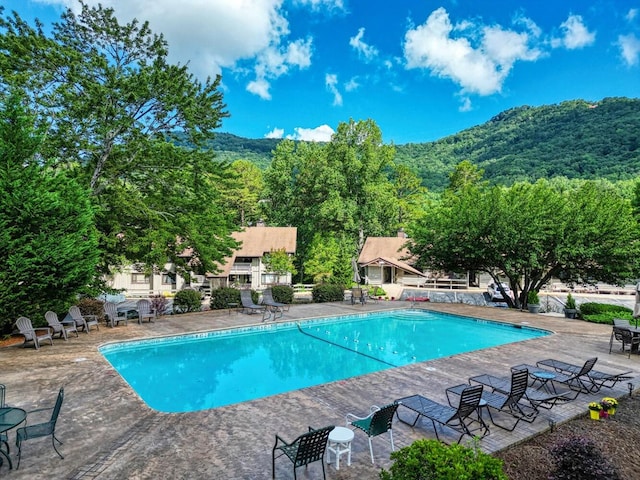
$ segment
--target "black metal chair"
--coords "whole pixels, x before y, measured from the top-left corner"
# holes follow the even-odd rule
[[[621,349],[623,353],[627,350],[629,359],[632,351],[637,351],[640,345],[640,336],[635,336],[631,330],[627,327],[622,327],[614,325],[612,331],[610,342],[610,346],[609,353],[611,353],[614,339],[622,343]]]
[[[276,434],[276,442],[273,448],[272,455],[272,478],[275,478],[275,459],[285,455],[293,464],[294,479],[297,479],[296,469],[301,466],[306,466],[311,463],[318,461],[322,463],[323,478],[326,479],[324,464],[324,456],[330,432],[334,429],[334,426],[329,426],[316,430],[309,426],[309,432],[300,436],[290,443],[286,441]],[[278,449],[280,454],[276,456]]]
[[[4,384],[0,384],[0,408],[4,408],[5,406],[5,392],[6,388]],[[8,438],[7,434],[4,432],[0,434],[0,443],[5,445],[7,452],[8,453],[9,453],[9,449]],[[0,462],[2,461],[0,458]],[[2,449],[1,444],[0,446]]]
[[[50,420],[46,422],[38,424],[25,426],[17,429],[16,434],[16,445],[18,449],[18,461],[16,469],[18,469],[20,464],[22,443],[27,440],[44,437],[51,436],[52,440],[52,444],[54,449],[61,459],[64,459],[63,455],[56,448],[55,442],[62,443],[55,435],[55,430],[56,424],[64,397],[64,388],[62,387],[59,391],[57,399],[54,407],[37,409],[27,413],[30,414],[42,411],[52,410],[52,414]]]
[[[249,314],[253,314],[257,312],[262,312],[262,321],[264,321],[269,318],[270,318],[271,314],[266,305],[259,305],[254,303],[251,294],[251,290],[241,290],[241,302],[244,312]]]
[[[518,370],[512,372],[509,392],[501,392],[497,390],[490,391],[484,390],[481,399],[485,401],[491,422],[498,427],[508,431],[513,431],[522,419],[530,423],[536,418],[537,414],[536,409],[529,413],[525,412],[520,402],[526,394],[528,386],[528,370]],[[492,409],[498,412],[503,412],[512,416],[516,419],[514,424],[509,427],[496,422],[491,411]]]
[[[593,393],[599,390],[601,385],[597,385],[590,379],[589,375],[598,359],[595,357],[589,359],[581,366],[573,365],[553,359],[548,359],[536,362],[536,365],[522,364],[512,367],[511,370],[528,370],[530,375],[534,378],[541,373],[552,373],[553,377],[550,380],[551,384],[557,383],[564,384],[572,390],[576,392],[575,399],[579,393]],[[551,370],[543,368],[548,366]]]
[[[372,438],[388,431],[390,436],[391,448],[392,452],[394,448],[392,425],[393,416],[398,408],[398,403],[393,403],[382,407],[372,406],[369,415],[365,417],[359,417],[350,413],[346,415],[347,426],[351,425],[361,430],[367,434],[369,443],[370,452],[372,463],[374,463],[374,459],[372,447]]]
[[[438,432],[437,424],[444,426],[461,434],[457,441],[459,443],[463,436],[466,435],[473,437],[473,433],[468,424],[475,420],[469,419],[470,415],[477,411],[482,395],[483,389],[482,385],[467,386],[460,394],[460,400],[457,408],[442,404],[419,395],[414,395],[396,400],[400,405],[409,409],[416,413],[416,417],[412,423],[404,420],[396,413],[400,421],[414,427],[418,420],[422,416],[431,420],[437,439],[440,440]]]

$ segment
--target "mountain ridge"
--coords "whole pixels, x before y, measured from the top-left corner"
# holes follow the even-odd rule
[[[396,163],[411,166],[429,189],[439,191],[446,187],[449,174],[458,163],[467,160],[485,170],[485,178],[492,183],[508,185],[517,181],[563,176],[571,178],[623,180],[640,176],[640,99],[621,97],[608,97],[598,101],[570,100],[555,104],[533,107],[525,105],[505,110],[483,123],[435,141],[396,145]],[[282,139],[249,139],[220,131],[210,145],[218,159],[232,161],[240,158],[250,160],[264,170],[271,161],[270,153]]]

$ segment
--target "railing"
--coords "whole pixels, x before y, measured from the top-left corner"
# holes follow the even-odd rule
[[[400,283],[404,286],[411,286],[423,288],[442,289],[467,289],[469,286],[467,279],[455,279],[437,278],[439,279],[431,278],[429,279],[425,278],[404,278]]]
[[[251,263],[234,263],[231,268],[230,271],[231,274],[242,274],[251,273],[252,271],[252,267]]]

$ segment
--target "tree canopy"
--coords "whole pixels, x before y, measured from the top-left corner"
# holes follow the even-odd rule
[[[472,184],[452,194],[444,196],[442,202],[430,211],[412,234],[413,244],[411,251],[418,256],[420,265],[434,270],[463,272],[468,271],[488,272],[497,283],[499,275],[507,278],[516,296],[515,302],[507,301],[518,307],[525,306],[528,291],[537,291],[554,276],[568,283],[589,283],[596,282],[619,283],[636,277],[640,271],[640,229],[629,200],[622,198],[611,184],[605,181],[586,181],[567,189],[559,189],[543,179],[534,184],[518,183],[510,187],[485,187]]]
[[[34,120],[25,109],[20,96],[12,95],[3,98],[0,114],[0,189],[3,193],[0,203],[0,309],[0,334],[8,333],[17,316],[29,316],[35,325],[43,322],[45,310],[61,312],[66,310],[77,294],[86,292],[94,275],[99,256],[97,233],[94,226],[94,212],[90,202],[89,190],[81,186],[64,171],[54,170],[39,154],[43,133],[34,129]]]
[[[41,148],[44,156],[52,161],[52,168],[66,170],[91,191],[100,237],[102,271],[125,262],[141,262],[149,267],[172,261],[182,268],[188,267],[181,253],[188,249],[195,254],[196,266],[204,270],[214,270],[214,262],[222,260],[235,244],[229,234],[236,226],[224,208],[218,187],[229,181],[228,165],[213,161],[211,152],[200,150],[226,115],[219,87],[220,77],[202,82],[191,75],[185,65],[174,65],[167,62],[168,46],[163,37],[152,33],[148,24],[135,21],[121,25],[110,8],[90,7],[81,2],[81,14],[75,15],[68,9],[47,35],[39,23],[32,27],[16,14],[0,17],[0,90],[19,89],[26,93],[37,116],[37,124],[47,130]],[[185,139],[190,146],[179,145]]]

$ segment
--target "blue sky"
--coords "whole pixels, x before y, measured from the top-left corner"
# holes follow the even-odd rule
[[[171,61],[189,64],[193,73],[201,78],[221,73],[225,102],[230,115],[220,130],[251,138],[276,137],[326,141],[341,121],[373,119],[381,129],[385,143],[429,142],[482,123],[501,111],[523,105],[536,106],[577,99],[595,102],[607,96],[640,97],[640,0],[437,0],[101,0],[102,5],[113,7],[122,24],[134,18],[149,21],[154,32],[164,34],[169,43]],[[28,20],[38,17],[46,26],[57,20],[64,7],[79,8],[73,0],[3,0],[2,4]],[[99,1],[85,0],[91,6]]]

